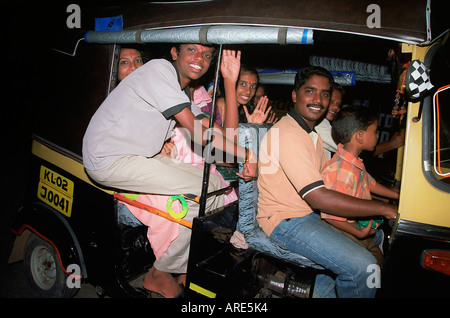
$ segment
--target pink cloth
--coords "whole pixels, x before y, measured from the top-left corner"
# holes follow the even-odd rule
[[[159,259],[164,253],[172,242],[179,234],[179,224],[170,221],[164,218],[131,205],[124,203],[135,217],[148,227],[147,236],[156,258]],[[180,128],[175,128],[172,140],[177,148],[178,153],[175,159],[195,166],[203,170],[204,158],[194,153],[188,144]],[[139,194],[137,201],[155,208],[162,211],[167,212],[166,205],[170,195]],[[238,198],[234,189],[224,197],[224,204],[228,204],[237,200]],[[217,175],[221,178],[223,186],[226,187],[230,184],[224,180],[214,165],[210,165],[210,172]],[[175,213],[181,211],[181,203],[176,199],[172,204],[172,209]]]
[[[176,146],[178,153],[175,159],[176,159],[182,162],[190,164],[199,168],[199,169],[203,169],[204,163],[204,158],[191,150],[190,144],[188,144],[184,135],[180,128],[176,127],[174,130],[175,134],[172,136],[172,140]],[[238,198],[236,193],[234,189],[226,194],[224,198],[224,204],[226,205],[237,200]],[[225,181],[217,169],[215,165],[210,165],[210,173],[214,174],[220,177],[222,181],[222,185],[225,187],[229,186],[229,182]]]
[[[205,107],[208,103],[212,102],[212,98],[211,97],[203,86],[200,86],[194,90],[193,95],[193,101],[201,108]]]
[[[156,258],[159,259],[179,233],[178,224],[152,213],[131,205],[124,203],[133,215],[145,225],[148,226],[147,236]],[[162,211],[167,212],[166,205],[170,196],[163,195],[139,194],[137,201]],[[181,212],[181,203],[176,199],[172,204],[172,210],[175,212]]]
[[[212,99],[210,95],[207,91],[204,86],[199,86],[199,87],[195,89],[193,94],[194,102],[200,107],[203,112],[209,116],[212,112]],[[221,126],[222,126],[222,119],[220,111],[216,106],[214,118],[214,122]]]

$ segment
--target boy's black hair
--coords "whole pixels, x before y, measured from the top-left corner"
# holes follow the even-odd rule
[[[298,92],[299,88],[307,81],[308,81],[311,76],[314,75],[324,76],[324,77],[328,78],[331,86],[334,84],[334,79],[330,72],[324,68],[317,66],[310,66],[302,68],[296,73],[295,80],[294,87],[295,91]]]
[[[211,63],[215,61],[218,55],[219,51],[218,52],[218,47],[217,45],[209,44],[199,44],[208,47],[210,47],[214,49],[213,55],[211,61]],[[175,44],[174,44],[170,47],[175,47],[176,50],[179,55],[180,53],[181,45],[184,44],[188,44],[186,43],[177,43]]]
[[[334,140],[338,143],[348,143],[356,132],[362,130],[366,130],[368,126],[369,126],[378,119],[378,116],[367,108],[359,106],[345,106],[339,111],[332,122],[332,135]]]

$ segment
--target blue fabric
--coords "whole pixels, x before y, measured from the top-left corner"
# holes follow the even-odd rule
[[[119,223],[133,227],[137,227],[143,225],[130,211],[126,205],[121,203],[117,202],[117,209],[118,219]]]
[[[118,15],[120,16],[111,17],[99,18],[95,18],[95,31],[119,31],[123,29],[123,19],[122,15]]]
[[[241,178],[239,181],[239,217],[237,225],[237,230],[243,234],[248,245],[255,250],[267,253],[278,258],[292,262],[298,265],[322,269],[324,268],[314,263],[300,254],[294,253],[278,244],[264,233],[256,221],[258,196],[257,181],[244,182]],[[239,125],[239,138],[238,142],[240,146],[250,148],[255,154],[259,153],[260,142],[271,125],[269,124],[260,125],[244,123]],[[239,167],[242,171],[242,162]]]

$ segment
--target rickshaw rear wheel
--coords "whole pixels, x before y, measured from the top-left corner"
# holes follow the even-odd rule
[[[25,275],[27,282],[35,295],[38,297],[47,298],[69,298],[74,296],[78,292],[78,288],[70,288],[66,282],[68,277],[60,267],[57,254],[53,246],[33,233],[32,233],[28,239],[26,244],[24,256]]]

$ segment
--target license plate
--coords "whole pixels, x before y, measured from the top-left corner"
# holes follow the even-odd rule
[[[61,213],[69,217],[71,216],[73,199],[74,183],[70,180],[48,168],[44,166],[41,166],[40,173],[40,178],[37,193],[38,198]]]

